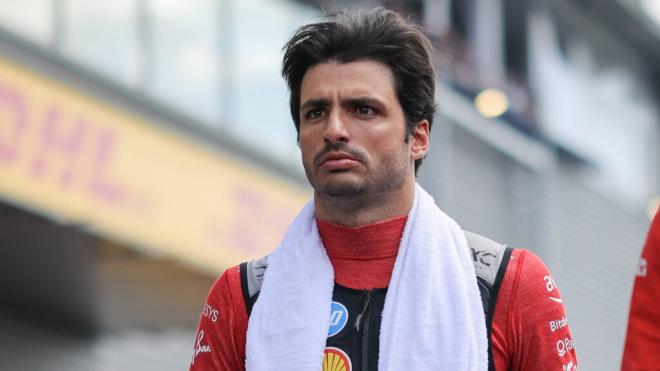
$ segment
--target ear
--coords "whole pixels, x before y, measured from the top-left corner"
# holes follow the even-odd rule
[[[412,160],[417,160],[425,157],[429,150],[430,146],[430,123],[425,119],[420,121],[416,124],[415,128],[411,136],[411,154]]]

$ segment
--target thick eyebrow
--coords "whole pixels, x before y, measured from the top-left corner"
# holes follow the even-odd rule
[[[341,105],[347,107],[368,106],[372,106],[379,109],[384,110],[386,105],[380,100],[376,98],[365,96],[360,97],[352,98],[343,100]]]
[[[306,101],[301,105],[300,112],[303,112],[310,108],[319,108],[326,107],[330,105],[330,101],[327,99],[322,99],[324,98],[320,99],[310,99]]]
[[[366,105],[367,106],[374,106],[377,108],[382,110],[385,109],[385,104],[379,99],[367,96],[359,96],[361,97],[350,98],[343,100],[341,104],[345,107],[354,107]],[[304,112],[308,109],[313,108],[322,108],[326,107],[330,105],[330,99],[320,98],[322,99],[310,99],[304,102],[300,108],[300,112]]]

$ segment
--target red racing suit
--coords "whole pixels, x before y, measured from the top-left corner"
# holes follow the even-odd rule
[[[540,370],[577,371],[577,362],[573,343],[559,291],[547,269],[538,257],[526,250],[514,249],[509,258],[508,265],[502,280],[494,310],[491,336],[493,357],[496,371],[529,371]],[[241,283],[240,268],[236,266],[227,270],[214,284],[205,303],[195,341],[190,371],[210,370],[245,370],[245,352],[248,312]],[[382,264],[385,260],[396,257],[395,248],[384,253],[382,249],[363,249],[358,256],[350,256],[350,248],[343,249],[342,242],[357,230],[333,225],[322,229],[320,224],[319,229],[335,271],[336,284],[332,303],[349,312],[348,317],[354,319],[365,309],[365,295],[371,292],[371,306],[366,309],[376,311],[369,317],[379,319],[392,265]],[[368,370],[376,370],[379,320],[374,320],[370,330],[352,320],[339,329],[330,328],[326,351],[326,358],[340,359],[347,367],[345,371],[361,370],[368,362]],[[372,331],[366,357],[361,355],[359,349],[366,331]],[[372,231],[372,235],[382,238],[387,232]],[[376,277],[357,273],[373,271],[376,266]],[[370,245],[369,241],[361,240],[362,244]],[[406,222],[400,223],[401,230]],[[379,225],[377,229],[387,226]]]
[[[660,370],[660,212],[657,212],[652,224],[641,256],[639,268],[635,282],[631,302],[628,326],[622,364],[622,371]]]

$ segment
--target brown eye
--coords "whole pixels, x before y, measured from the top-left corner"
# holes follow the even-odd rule
[[[311,120],[315,120],[322,117],[324,113],[322,109],[310,109],[305,115],[306,119]]]
[[[361,116],[371,116],[375,114],[375,110],[371,107],[367,106],[358,106],[356,109],[356,113]]]

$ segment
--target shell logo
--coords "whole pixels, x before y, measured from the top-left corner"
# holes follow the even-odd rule
[[[345,352],[338,348],[332,347],[326,347],[324,354],[323,367],[323,371],[352,371],[352,365],[350,359]]]

